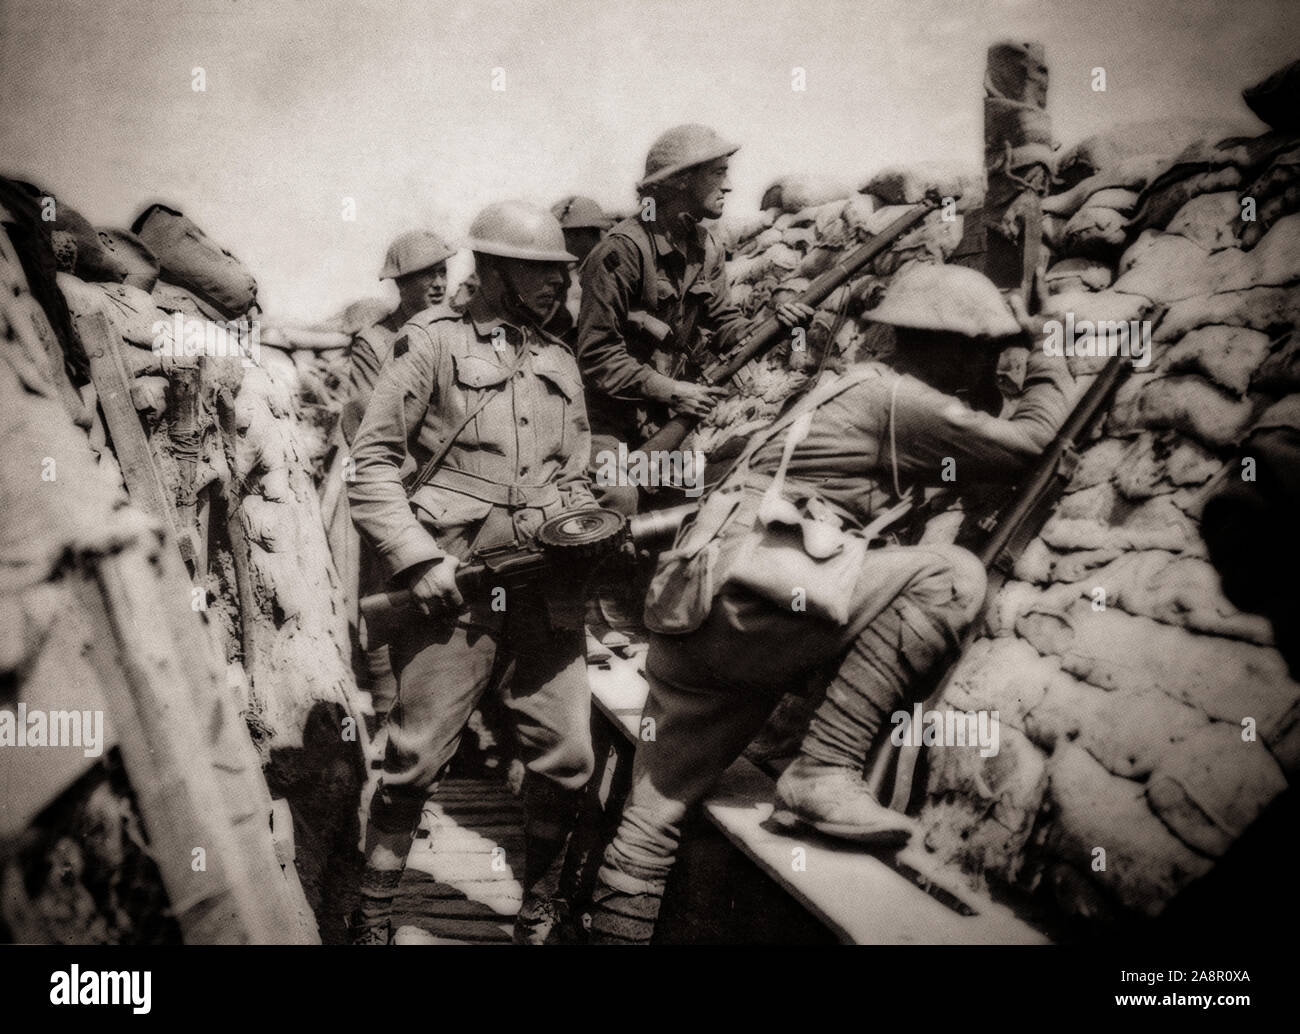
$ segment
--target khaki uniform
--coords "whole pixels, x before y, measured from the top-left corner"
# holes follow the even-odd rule
[[[352,515],[390,577],[449,554],[465,560],[475,549],[527,543],[545,520],[566,510],[593,505],[587,474],[590,438],[576,363],[563,344],[530,328],[519,328],[488,314],[481,296],[475,296],[463,318],[429,309],[403,327],[380,371],[354,443],[355,479],[348,488]],[[392,644],[391,655],[398,682],[381,782],[371,807],[368,854],[379,844],[403,858],[425,797],[454,753],[467,719],[485,690],[503,684],[525,766],[526,894],[551,894],[577,794],[593,770],[582,628],[552,628],[544,600],[511,589],[503,614],[478,599],[456,618],[412,616],[410,629]],[[433,476],[409,500],[402,480],[446,447],[445,457]]]
[[[686,368],[689,354],[700,346],[700,331],[710,331],[712,351],[724,351],[748,325],[738,308],[731,303],[722,248],[703,225],[690,226],[683,239],[671,238],[658,227],[633,217],[617,224],[586,258],[581,275],[582,296],[577,329],[577,353],[588,395],[593,431],[636,445],[648,438],[670,416],[666,406],[649,401],[646,387],[690,376]],[[664,350],[628,321],[630,312],[645,312],[673,329],[675,341]]]
[[[354,335],[350,353],[350,379],[348,396],[341,417],[340,425],[346,441],[351,442],[355,437],[381,368],[391,355],[393,343],[401,329],[393,314]]]
[[[757,439],[736,470],[713,491],[661,561],[646,604],[646,622],[654,630],[647,662],[650,690],[645,715],[655,721],[656,738],[637,747],[631,789],[616,835],[607,849],[594,895],[593,936],[610,941],[648,941],[667,877],[675,860],[683,817],[758,732],[780,696],[828,669],[833,673],[814,721],[822,723],[820,737],[803,752],[826,764],[843,764],[843,749],[859,741],[863,721],[889,713],[914,693],[954,646],[983,603],[984,571],[971,554],[952,545],[867,549],[850,578],[828,578],[821,569],[842,529],[862,529],[898,497],[896,486],[940,484],[945,458],[955,459],[957,483],[1015,479],[1051,439],[1067,414],[1070,379],[1062,364],[1037,353],[1031,359],[1026,391],[1008,420],[979,413],[917,380],[872,363],[827,378]],[[745,556],[764,533],[757,514],[784,466],[780,497],[791,504],[787,555],[772,557],[769,585],[737,584]],[[792,608],[795,589],[807,592],[806,610]],[[791,441],[791,429],[802,425],[807,433]]]

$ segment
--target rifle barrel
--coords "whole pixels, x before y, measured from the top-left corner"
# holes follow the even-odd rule
[[[810,306],[817,306],[836,289],[856,275],[868,264],[921,222],[939,203],[937,198],[929,197],[910,211],[896,218],[875,237],[841,258],[836,264],[813,280],[797,301]],[[729,380],[752,359],[766,350],[788,331],[773,315],[750,330],[731,352],[705,373],[705,380],[711,384],[719,384]]]
[[[1131,364],[1117,360],[1100,373],[1075,406],[1052,441],[1017,491],[1012,508],[1005,516],[999,517],[996,526],[980,552],[979,558],[986,568],[994,564],[1017,532],[1021,524],[1036,508],[1050,482],[1057,474],[1062,457],[1067,450],[1080,444],[1079,439],[1095,422],[1121,382],[1131,370]]]

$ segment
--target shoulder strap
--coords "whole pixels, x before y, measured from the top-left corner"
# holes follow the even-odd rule
[[[492,392],[486,391],[481,399],[470,409],[451,434],[446,437],[443,442],[420,469],[407,488],[407,498],[410,498],[434,476],[450,449],[468,425],[491,400],[494,396]],[[527,353],[525,348],[516,358],[514,366],[510,372],[510,377],[514,376]]]
[[[609,236],[619,236],[629,241],[637,248],[641,262],[641,293],[643,308],[652,313],[657,302],[657,283],[655,275],[655,259],[649,235],[644,226],[638,219],[628,218],[619,223],[609,232]]]
[[[735,463],[734,470],[745,471],[756,452],[806,413],[810,413],[843,392],[872,377],[881,375],[879,369],[872,366],[864,366],[830,378],[824,379],[772,423],[754,434]]]

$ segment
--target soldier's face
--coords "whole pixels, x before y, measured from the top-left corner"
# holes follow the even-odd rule
[[[729,162],[727,158],[721,158],[700,167],[694,171],[686,181],[686,187],[692,210],[699,218],[717,218],[722,215],[727,194],[732,190],[728,175]]]
[[[447,272],[445,262],[432,267],[412,273],[397,280],[399,295],[403,307],[411,313],[418,312],[442,302],[446,295],[447,281]]]
[[[530,314],[540,321],[551,315],[556,305],[564,296],[568,282],[568,267],[566,263],[558,263],[515,260],[503,260],[502,268],[519,299]]]

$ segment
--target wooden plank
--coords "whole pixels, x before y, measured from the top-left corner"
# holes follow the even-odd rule
[[[144,580],[140,557],[130,554],[108,558],[100,563],[99,585],[79,586],[79,596],[96,626],[106,631],[90,645],[119,734],[121,750],[150,842],[150,854],[157,864],[175,916],[188,943],[251,943],[257,936],[259,908],[235,856],[231,835],[223,820],[223,809],[204,759],[204,749],[186,696],[173,691],[176,659],[167,657],[166,638],[144,632],[150,625],[140,605]],[[196,872],[193,863],[201,856],[204,868]]]
[[[980,901],[978,915],[964,916],[931,897],[880,859],[852,845],[821,838],[798,838],[775,831],[766,825],[773,809],[773,781],[742,757],[726,771],[704,806],[709,819],[739,849],[846,943],[871,944],[1048,944],[1047,938],[1015,917],[1010,910],[989,901]]]
[[[640,719],[649,690],[649,684],[643,672],[644,653],[639,651],[628,658],[614,656],[609,659],[607,668],[588,668],[588,676],[596,709],[632,744],[639,742]]]
[[[144,431],[130,395],[130,381],[119,353],[120,342],[107,316],[100,312],[76,314],[73,318],[75,330],[90,363],[90,370],[113,447],[132,503],[171,528],[176,528],[175,512],[155,463]]]
[[[1010,910],[966,889],[950,874],[937,872],[927,858],[917,851],[899,853],[900,861],[940,888],[941,896],[956,900],[978,915],[965,916],[935,898],[880,859],[857,847],[821,838],[798,839],[764,827],[774,808],[775,792],[773,781],[743,757],[731,766],[704,802],[704,815],[740,850],[840,938],[849,943],[1046,943],[1046,938],[1016,918]],[[648,682],[635,672],[634,662],[615,657],[612,669],[591,677],[593,701],[598,711],[632,743],[638,742],[639,718],[648,690]],[[795,871],[793,849],[803,848],[804,871]]]
[[[105,755],[117,742],[111,714],[86,651],[96,635],[66,583],[35,586],[16,597],[18,608],[53,608],[59,616],[49,625],[48,634],[33,657],[27,658],[19,695],[30,711],[74,710],[104,714],[101,754],[86,758],[84,749],[41,750],[39,765],[30,764],[32,756],[28,750],[0,749],[0,839],[17,838],[37,815],[89,769],[101,763]],[[46,594],[53,602],[35,604],[37,594]]]
[[[447,936],[431,933],[411,924],[395,920],[396,933],[394,939],[394,944],[438,944],[455,945],[478,944],[511,944],[512,923],[467,923],[463,925],[452,920],[437,920],[440,931],[445,927],[455,931],[455,935]]]
[[[193,914],[181,923],[187,940],[199,943],[319,943],[315,925],[293,867],[281,868],[270,832],[271,804],[252,745],[223,688],[205,687],[195,676],[206,668],[201,625],[196,639],[177,634],[176,613],[195,614],[166,603],[166,579],[141,550],[134,550],[99,561],[100,600],[86,592],[78,593],[104,630],[92,645],[97,668],[108,673],[105,683],[129,776],[152,839],[160,837],[152,852],[160,867],[171,866],[171,881],[163,874],[174,910]],[[190,876],[191,855],[196,846],[204,849],[207,870]],[[158,628],[159,597],[164,598],[162,629]],[[173,546],[167,553],[180,566]]]

